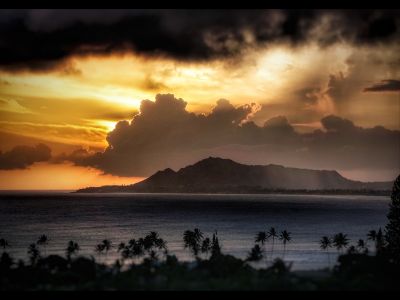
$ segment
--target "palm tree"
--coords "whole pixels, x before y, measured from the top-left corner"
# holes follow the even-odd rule
[[[46,247],[49,241],[48,237],[44,234],[40,236],[39,237],[37,241],[37,244],[42,246],[44,247],[45,257],[46,255]]]
[[[264,245],[268,238],[267,233],[262,231],[263,232],[258,232],[255,238],[255,242],[258,243],[262,243],[260,244]]]
[[[336,234],[335,234],[333,238],[333,244],[339,252],[348,245],[349,241],[346,234],[340,233]]]
[[[379,254],[381,253],[385,246],[385,242],[383,233],[380,227],[379,229],[376,236],[376,253]]]
[[[35,243],[31,243],[28,248],[28,252],[27,252],[30,258],[31,264],[34,265],[37,261],[40,256],[40,252]]]
[[[205,253],[206,255],[206,257],[211,250],[211,242],[210,237],[209,239],[208,237],[204,239],[201,245],[201,253]]]
[[[118,245],[117,251],[120,252],[124,249],[126,248],[126,247],[125,243],[122,242],[119,244]]]
[[[376,230],[370,230],[367,235],[367,239],[370,240],[374,241],[375,243],[377,235],[377,234]]]
[[[186,230],[183,235],[184,245],[185,248],[189,248],[193,253],[195,257],[197,257],[200,247],[200,245],[199,232],[196,233],[195,231]]]
[[[357,250],[355,246],[353,245],[351,245],[348,250],[347,253],[350,254],[356,254],[357,252]]]
[[[132,240],[129,240],[127,247],[131,249],[132,249],[138,244],[140,243],[138,242],[134,239],[130,239]],[[141,242],[140,245],[142,245]]]
[[[107,258],[108,251],[113,247],[113,245],[111,241],[107,239],[104,239],[102,242],[104,252],[105,250],[106,258]]]
[[[261,248],[257,243],[251,250],[248,254],[247,258],[245,259],[248,261],[260,261],[263,257],[263,252]]]
[[[153,242],[154,240],[154,243],[160,238],[158,232],[154,231],[151,231],[148,236],[149,236],[149,237]]]
[[[271,261],[273,257],[274,246],[275,238],[279,237],[278,236],[277,232],[274,227],[271,227],[268,232],[268,237],[272,237],[272,241],[271,256]]]
[[[370,230],[368,234],[367,233],[368,240],[374,241],[375,243],[375,247],[376,253],[380,252],[384,246],[384,237],[382,231],[380,227],[378,231],[374,230]]]
[[[329,267],[331,263],[330,262],[329,248],[332,247],[332,241],[329,237],[325,236],[323,236],[320,241],[320,248],[326,252],[328,256],[328,261]]]
[[[213,233],[211,244],[211,256],[214,257],[215,257],[221,254],[221,245],[219,243],[218,235],[218,231],[215,230],[215,233]]]
[[[95,252],[99,254],[99,255],[102,254],[105,249],[105,247],[103,243],[99,243],[101,244],[97,244],[95,247]]]
[[[365,241],[363,239],[359,239],[357,243],[357,249],[361,252],[362,250],[365,254],[366,253],[368,249],[367,249]]]
[[[163,250],[162,249],[166,252],[167,250],[166,241],[160,237],[158,233],[154,231],[151,231],[147,237],[151,240],[152,246],[158,248],[159,250]]]
[[[72,255],[78,254],[77,253],[80,249],[79,244],[73,241],[69,241],[67,245],[66,251],[67,259],[70,260]]]
[[[167,243],[164,239],[160,238],[158,238],[155,242],[156,247],[161,250],[163,250],[164,254],[166,255],[168,254],[168,250]]]
[[[193,232],[194,232],[194,237],[199,244],[200,242],[203,238],[203,233],[197,228],[195,228]]]
[[[286,248],[286,243],[288,243],[291,239],[291,233],[286,231],[285,229],[284,231],[282,231],[279,237],[280,240],[282,240],[284,247],[284,252],[283,257],[285,256]]]
[[[154,245],[154,242],[152,237],[149,233],[149,235],[146,235],[143,239],[139,239],[141,244],[143,245],[143,247],[146,251],[150,251]]]
[[[127,246],[124,246],[122,250],[120,250],[121,252],[121,256],[123,260],[131,258],[133,254],[132,253],[131,249]]]
[[[149,252],[149,257],[152,262],[154,262],[158,260],[158,256],[156,251],[152,250]]]
[[[261,243],[263,247],[264,253],[265,251],[265,245],[264,245],[268,239],[268,236],[266,232],[262,231],[258,232],[255,238],[255,243]]]
[[[131,239],[129,242],[130,256],[137,257],[139,257],[143,255],[145,250],[144,246],[145,242],[143,238],[140,238],[136,241],[135,239]]]
[[[3,253],[8,246],[9,248],[9,244],[7,240],[3,238],[1,238],[0,241],[0,247],[3,248]]]

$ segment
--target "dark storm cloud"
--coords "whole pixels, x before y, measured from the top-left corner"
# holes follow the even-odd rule
[[[0,150],[0,170],[25,169],[36,162],[40,162],[47,161],[51,158],[51,151],[49,147],[43,144],[39,144],[35,147],[29,146],[16,146],[9,151],[2,153]]]
[[[164,55],[181,60],[205,60],[238,54],[244,49],[281,41],[288,41],[294,45],[312,40],[327,45],[343,40],[353,43],[366,43],[387,42],[399,38],[399,11],[361,10],[354,11],[310,10],[157,10],[46,10],[13,10],[5,9],[0,12],[0,65],[3,69],[14,70],[26,69],[33,70],[42,70],[51,69],[71,55],[97,54],[105,54],[113,52],[134,51],[144,55]]]
[[[283,115],[267,120],[262,127],[246,120],[258,107],[254,104],[235,107],[226,100],[219,100],[213,110],[207,115],[190,113],[186,109],[186,102],[170,94],[156,96],[156,102],[146,100],[142,101],[140,111],[131,122],[125,121],[119,122],[114,130],[110,132],[107,139],[109,146],[105,151],[94,154],[81,150],[63,158],[74,162],[79,165],[92,166],[111,174],[126,176],[147,176],[158,170],[170,167],[179,168],[208,156],[221,156],[248,163],[266,164],[271,163],[308,168],[325,169],[345,169],[349,170],[358,168],[390,170],[398,172],[400,165],[400,132],[389,130],[379,126],[372,128],[357,127],[352,121],[335,116],[327,116],[320,121],[324,130],[317,130],[311,133],[303,134],[297,133]]]
[[[382,80],[382,81],[364,89],[364,92],[399,92],[400,90],[400,82],[399,80],[389,79],[387,80]]]

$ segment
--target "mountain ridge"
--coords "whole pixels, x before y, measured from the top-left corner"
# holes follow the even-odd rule
[[[287,167],[273,164],[263,165],[248,165],[239,163],[232,160],[215,157],[209,157],[191,165],[187,166],[175,171],[170,168],[158,171],[143,181],[128,186],[113,186],[91,187],[78,190],[77,192],[127,192],[150,193],[258,193],[276,191],[293,191],[297,190],[314,191],[334,190],[367,191],[390,190],[392,182],[364,182],[351,180],[344,177],[335,170],[317,170]]]

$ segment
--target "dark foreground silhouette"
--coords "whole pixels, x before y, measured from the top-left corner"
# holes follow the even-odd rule
[[[0,290],[7,290],[400,290],[400,177],[394,182],[387,225],[384,230],[371,230],[366,237],[375,245],[371,252],[365,240],[358,240],[356,244],[350,245],[350,241],[345,233],[338,233],[330,237],[325,236],[321,238],[320,245],[322,252],[333,246],[341,253],[333,268],[318,271],[296,272],[290,270],[290,264],[284,261],[285,250],[292,239],[291,233],[286,230],[279,232],[273,227],[267,231],[256,233],[255,244],[250,250],[245,261],[222,253],[217,231],[210,237],[206,237],[199,229],[187,230],[183,233],[183,245],[194,255],[194,262],[181,262],[168,252],[167,243],[155,232],[151,232],[145,236],[115,245],[109,240],[104,240],[94,247],[98,257],[106,256],[111,249],[119,252],[121,257],[112,265],[96,262],[95,258],[79,256],[79,245],[72,240],[67,244],[65,257],[54,255],[42,255],[51,240],[45,235],[41,235],[36,242],[28,246],[29,262],[16,261],[5,251],[11,246],[5,238],[0,239],[0,247],[4,250],[0,259]],[[274,247],[278,242],[284,246],[283,259],[273,257]],[[263,262],[265,258],[265,268],[253,268],[253,262]],[[266,242],[271,242],[271,248],[266,252]]]

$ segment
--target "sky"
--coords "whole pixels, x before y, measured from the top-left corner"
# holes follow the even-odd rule
[[[344,176],[355,180],[370,181],[393,180],[400,172],[400,33],[400,10],[133,10],[1,9],[0,17],[0,189],[72,189],[109,184],[129,184],[142,180],[158,170],[170,167],[176,170],[208,156],[220,156],[248,164],[278,164],[292,167],[336,170]]]

